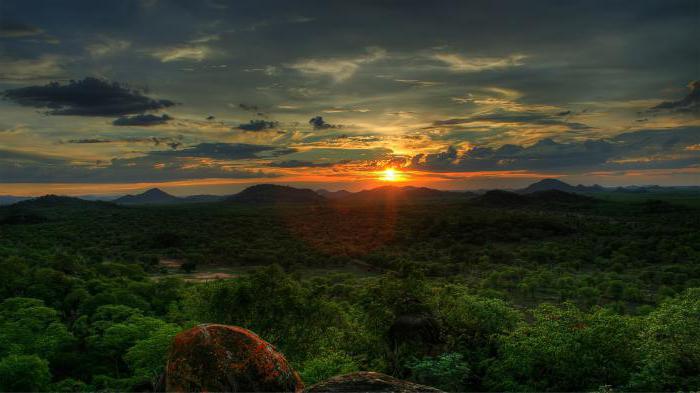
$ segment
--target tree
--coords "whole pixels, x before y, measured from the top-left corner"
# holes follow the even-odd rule
[[[655,311],[648,315],[644,322],[644,329],[642,333],[642,368],[632,377],[630,385],[632,389],[650,391],[694,391],[700,389],[700,288],[694,288],[675,298],[667,300]]]
[[[136,342],[124,355],[124,359],[136,376],[147,378],[155,385],[166,364],[167,355],[172,339],[181,329],[175,325],[165,324],[162,327],[152,332],[145,338]]]
[[[51,378],[48,363],[47,361],[35,355],[10,355],[0,360],[0,391],[7,392],[19,392],[44,391],[48,388]]]
[[[73,338],[61,322],[57,311],[44,305],[43,300],[28,298],[10,298],[0,303],[0,356],[11,354],[35,354],[45,358],[50,358],[55,355],[59,348],[71,343]]]
[[[512,332],[500,337],[499,360],[491,365],[487,378],[487,387],[494,390],[583,391],[595,389],[602,385],[624,386],[634,371],[639,354],[638,349],[639,344],[638,335],[640,328],[635,319],[619,315],[605,309],[598,309],[591,313],[582,312],[569,302],[559,307],[544,304],[534,311],[534,323],[522,324]]]
[[[426,358],[409,363],[408,367],[412,372],[412,379],[419,383],[424,384],[448,391],[466,391],[470,369],[463,356],[458,353],[445,353],[436,358]]]

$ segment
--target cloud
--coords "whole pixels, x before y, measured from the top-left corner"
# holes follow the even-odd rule
[[[468,124],[483,122],[500,123],[511,123],[530,124],[554,126],[557,125],[564,126],[571,129],[580,130],[590,129],[593,128],[585,124],[565,121],[563,118],[571,114],[567,112],[552,113],[530,112],[498,111],[488,113],[479,114],[465,118],[455,118],[443,120],[438,120],[433,123],[434,126],[448,126]]]
[[[685,97],[677,101],[665,101],[649,109],[652,112],[665,110],[683,113],[689,113],[700,117],[700,81],[693,81],[689,83],[688,87],[691,91]]]
[[[289,148],[261,145],[238,143],[202,143],[197,145],[176,151],[155,151],[148,154],[152,157],[164,157],[162,156],[183,158],[192,157],[217,159],[222,160],[236,160],[261,158],[261,152],[268,156],[279,156],[289,154],[297,150]]]
[[[84,139],[76,139],[70,140],[66,143],[77,144],[96,144],[107,143],[111,143],[114,141],[109,139],[90,138],[86,138]]]
[[[445,64],[454,72],[478,72],[495,69],[509,68],[522,65],[524,60],[527,56],[520,54],[515,54],[504,57],[464,57],[457,54],[439,53],[432,56],[433,58]]]
[[[128,49],[131,45],[130,41],[109,38],[107,37],[101,37],[100,39],[86,46],[86,51],[93,57],[105,57],[110,56]]]
[[[115,143],[142,143],[153,144],[155,147],[164,144],[173,148],[179,147],[182,143],[183,136],[179,136],[175,138],[171,137],[160,137],[152,136],[150,137],[131,137],[114,139],[98,138],[93,138],[73,139],[66,142],[61,142],[59,143],[82,144],[92,144]]]
[[[156,50],[151,53],[151,56],[156,58],[164,63],[176,61],[194,61],[199,62],[212,56],[214,51],[208,46],[202,45],[188,44],[190,45],[182,45],[164,48]]]
[[[309,124],[312,125],[313,129],[318,130],[336,128],[340,128],[343,126],[339,125],[335,125],[327,123],[321,116],[318,116],[314,117],[309,120]]]
[[[245,111],[254,113],[258,116],[263,117],[267,117],[267,114],[263,111],[261,110],[259,106],[253,104],[239,103],[237,107]],[[232,107],[234,105],[228,104]]]
[[[349,162],[349,160],[345,160],[338,162],[312,163],[314,162],[295,160],[286,160],[288,161],[272,162],[266,166],[281,168],[325,168],[332,167],[339,164],[343,164]]]
[[[79,81],[72,80],[66,84],[54,82],[41,86],[32,86],[7,90],[2,93],[3,97],[20,105],[38,108],[48,108],[48,114],[55,115],[100,116],[119,116],[131,114],[137,114],[152,110],[158,110],[176,105],[173,101],[162,99],[155,99],[145,96],[141,91],[132,89],[125,85],[96,78],[88,77]]]
[[[249,123],[241,124],[236,128],[246,131],[251,131],[255,132],[262,131],[275,128],[279,126],[279,124],[277,121],[255,120],[250,120]]]
[[[411,159],[410,167],[419,170],[446,172],[488,171],[509,170],[527,170],[548,171],[566,170],[572,172],[603,170],[680,168],[696,165],[700,156],[700,152],[687,148],[700,142],[700,135],[695,128],[669,130],[648,130],[625,133],[610,139],[598,139],[565,143],[558,143],[547,137],[530,146],[507,144],[497,148],[487,147],[472,147],[466,151],[460,152],[452,146],[443,152],[431,154],[418,154]]]
[[[336,82],[342,82],[351,78],[362,65],[377,61],[386,57],[386,51],[378,47],[369,47],[366,54],[353,58],[314,58],[302,60],[286,66],[289,68],[294,69],[304,74],[315,76],[328,76]]]
[[[440,82],[428,81],[409,79],[396,79],[393,81],[397,82],[410,85],[416,87],[430,87],[440,85],[444,83]]]
[[[34,40],[53,44],[58,43],[57,39],[47,34],[40,28],[20,22],[7,20],[0,21],[0,38],[13,38]]]
[[[73,160],[19,152],[8,150],[0,150],[0,183],[30,182],[34,183],[55,182],[78,183],[147,182],[213,178],[257,178],[274,177],[278,175],[257,170],[242,169],[234,163],[241,160],[259,159],[265,156],[275,157],[294,152],[294,149],[257,145],[217,143],[202,143],[185,149],[173,150],[152,151],[137,157],[117,158],[107,162],[78,164]]]
[[[335,107],[334,107],[322,110],[323,113],[342,113],[349,112],[366,113],[371,111],[370,109],[366,108],[351,108]]]
[[[50,55],[46,55],[35,59],[22,59],[0,58],[0,80],[13,82],[30,81],[52,79],[63,76],[65,72],[63,65],[66,61],[62,57]]]
[[[129,117],[124,116],[117,119],[113,121],[113,125],[118,126],[149,126],[165,124],[170,120],[172,120],[172,117],[166,114],[160,116],[149,114],[140,114],[142,115],[127,116]]]

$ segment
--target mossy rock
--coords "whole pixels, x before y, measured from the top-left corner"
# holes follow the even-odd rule
[[[240,327],[215,324],[204,324],[180,333],[173,339],[166,368],[166,391],[171,392],[302,392],[304,387],[298,373],[293,370],[284,357],[275,347],[248,330]]]

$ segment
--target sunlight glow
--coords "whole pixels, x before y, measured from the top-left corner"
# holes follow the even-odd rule
[[[380,179],[384,181],[387,181],[392,182],[400,180],[400,176],[398,172],[395,169],[391,168],[387,168],[382,172],[382,176]]]

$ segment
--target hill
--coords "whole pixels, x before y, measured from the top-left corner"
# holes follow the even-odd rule
[[[180,198],[181,201],[187,203],[209,203],[218,202],[226,199],[226,196],[214,195],[202,194],[200,195],[193,195],[185,197]]]
[[[0,195],[0,205],[8,205],[16,203],[25,200],[32,199],[32,197],[19,196],[5,195]]]
[[[110,203],[101,201],[87,201],[76,197],[62,196],[51,194],[18,202],[8,207],[15,209],[49,208],[80,208],[99,207],[114,206]]]
[[[182,200],[157,188],[152,188],[140,194],[134,195],[126,195],[116,199],[112,202],[119,204],[127,205],[148,204],[173,204],[182,202]]]
[[[403,200],[415,200],[434,199],[455,198],[468,196],[472,195],[468,193],[436,190],[424,187],[402,186],[404,187],[394,186],[383,186],[377,188],[361,191],[350,195],[344,198],[345,201],[357,201],[366,202],[392,200],[400,199]]]
[[[353,195],[354,194],[346,190],[332,191],[327,190],[323,189],[318,189],[320,190],[316,190],[316,193],[324,197],[325,198],[333,200],[338,200],[343,199],[349,196]]]
[[[491,190],[475,198],[472,202],[473,204],[481,206],[496,207],[517,207],[529,205],[531,203],[531,199],[526,196],[514,192],[499,190]]]
[[[292,187],[270,184],[261,184],[249,187],[237,194],[226,198],[226,201],[242,203],[257,203],[261,204],[270,203],[321,203],[327,199],[310,189],[300,189]]]
[[[587,193],[605,191],[605,188],[599,185],[588,186],[580,185],[574,186],[560,180],[548,178],[550,179],[543,179],[530,185],[524,189],[517,191],[521,193],[526,194],[543,191],[551,191],[553,190],[571,193]]]

